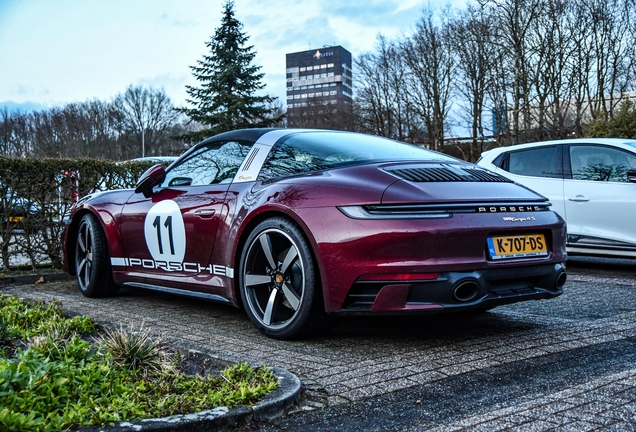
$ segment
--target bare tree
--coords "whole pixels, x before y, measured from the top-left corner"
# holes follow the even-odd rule
[[[426,127],[428,138],[428,143],[433,149],[440,150],[443,146],[447,120],[451,106],[451,99],[452,81],[455,65],[455,57],[453,51],[448,22],[449,16],[445,13],[445,21],[436,21],[433,10],[429,8],[424,10],[423,17],[419,20],[415,34],[404,42],[402,47],[409,70],[407,84],[409,92],[410,109],[419,117]]]
[[[531,104],[528,108],[527,114],[530,120],[530,127],[526,127],[526,140],[537,140],[551,138],[562,138],[568,131],[565,124],[567,111],[570,105],[563,102],[570,98],[570,89],[565,79],[567,75],[573,47],[573,29],[568,26],[568,22],[571,17],[570,9],[573,4],[572,0],[555,0],[542,5],[543,12],[530,25],[526,34],[527,44],[530,50],[531,55],[527,57],[530,98]]]
[[[488,89],[494,87],[496,75],[496,65],[501,61],[496,45],[491,42],[495,39],[495,32],[488,8],[484,5],[477,6],[469,5],[465,12],[458,16],[451,24],[451,31],[454,49],[457,57],[457,64],[455,84],[457,90],[462,99],[459,103],[469,118],[472,141],[467,155],[470,160],[476,160],[478,140],[485,135],[485,128],[483,122],[484,112],[488,94]]]
[[[494,22],[500,29],[500,35],[496,42],[504,54],[504,65],[507,69],[510,81],[512,106],[508,113],[512,120],[512,137],[515,142],[519,142],[521,132],[531,128],[530,108],[531,104],[531,87],[532,79],[530,75],[533,71],[529,65],[530,57],[534,55],[533,47],[529,45],[528,34],[533,24],[544,12],[544,0],[488,0],[486,4],[491,4]]]
[[[6,106],[0,112],[0,154],[5,157],[22,157],[26,156],[25,141],[23,136],[27,121],[26,115],[20,112],[10,112]]]
[[[622,95],[628,88],[629,60],[634,58],[634,45],[630,28],[630,23],[627,17],[634,16],[634,4],[632,0],[584,0],[583,3],[588,16],[588,25],[590,25],[589,43],[592,49],[595,75],[591,81],[592,85],[588,87],[588,92],[587,96],[591,103],[592,118],[608,118],[613,116],[614,109],[623,99]]]
[[[402,49],[397,43],[388,41],[384,36],[379,34],[374,52],[364,54],[356,60],[357,73],[356,98],[359,126],[360,130],[400,140],[415,141],[415,131],[419,129],[414,122],[413,113],[409,110],[408,95],[405,85],[407,74],[407,68]]]
[[[43,111],[26,113],[10,112],[6,109],[0,111],[0,155],[14,157],[95,157],[116,160],[124,160],[140,156],[141,130],[135,127],[142,125],[149,154],[179,154],[185,149],[184,144],[172,137],[182,135],[196,127],[195,123],[185,125],[185,118],[172,110],[172,106],[162,90],[142,89],[139,93],[131,86],[128,94],[119,95],[114,102],[95,100],[55,107]]]
[[[168,137],[168,133],[180,114],[175,111],[169,98],[163,90],[151,89],[130,85],[124,93],[117,96],[113,102],[114,107],[121,117],[125,130],[134,137],[138,139],[139,147],[139,155],[144,158],[148,147],[148,154],[154,154],[154,150],[160,142]]]

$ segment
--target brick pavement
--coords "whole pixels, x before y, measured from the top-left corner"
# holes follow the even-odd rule
[[[525,403],[511,405],[472,416],[433,428],[414,428],[408,430],[428,430],[436,432],[449,431],[496,431],[510,429],[518,431],[530,431],[553,430],[580,432],[598,430],[630,431],[636,429],[636,369],[631,369],[623,372],[609,375],[582,385],[577,385]]]
[[[627,305],[636,298],[633,279],[584,274],[570,275],[565,295],[556,300],[525,303],[498,308],[491,312],[474,316],[423,318],[363,318],[342,320],[333,335],[309,341],[291,342],[267,339],[255,330],[243,312],[226,306],[141,290],[124,289],[119,297],[104,299],[87,299],[80,294],[74,282],[8,288],[4,290],[27,298],[47,300],[59,299],[70,313],[85,314],[106,325],[144,324],[163,337],[167,343],[210,350],[222,358],[275,365],[299,375],[305,386],[321,397],[312,398],[302,409],[312,409],[356,402],[400,390],[442,381],[448,378],[523,361],[636,337],[636,309],[603,304],[603,296],[589,294],[603,286],[622,291]],[[571,424],[587,428],[588,419],[600,405],[593,405],[594,401],[577,403],[570,391],[605,395],[609,388],[623,388],[625,392],[617,392],[602,418],[617,420],[611,425],[636,425],[634,369],[592,380],[591,387],[577,386],[528,402],[468,417],[442,426],[443,430],[473,429],[477,426],[486,430],[526,425],[532,430],[546,430]],[[546,418],[547,409],[555,400],[562,401],[566,409],[552,420]],[[543,311],[547,304],[555,310],[549,313]],[[571,308],[575,302],[580,309],[578,313]]]

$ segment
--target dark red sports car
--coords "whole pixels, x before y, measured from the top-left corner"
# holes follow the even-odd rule
[[[249,129],[220,134],[201,142],[166,169],[159,164],[151,168],[140,179],[135,190],[109,191],[90,195],[78,201],[63,237],[66,269],[77,277],[81,292],[90,297],[114,294],[120,285],[138,287],[214,300],[244,308],[256,327],[271,338],[289,339],[321,329],[333,314],[436,312],[486,309],[512,302],[560,296],[565,282],[565,226],[545,198],[505,178],[474,165],[415,146],[373,136],[345,132],[285,129]]]

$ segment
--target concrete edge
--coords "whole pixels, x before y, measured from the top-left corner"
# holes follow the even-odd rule
[[[219,431],[245,424],[254,421],[271,419],[283,415],[287,409],[294,405],[300,399],[301,389],[301,383],[298,377],[284,369],[276,367],[269,367],[278,378],[279,387],[264,397],[254,407],[247,407],[242,405],[231,408],[225,407],[219,407],[197,413],[177,415],[161,418],[147,419],[120,423],[114,426],[100,427],[93,426],[80,428],[84,432],[126,432],[131,431],[160,432]]]
[[[37,283],[41,278],[45,282],[49,282],[68,281],[73,280],[76,278],[66,273],[61,272],[59,273],[41,273],[33,275],[9,276],[0,277],[0,287],[24,285],[29,285]]]
[[[276,367],[270,367],[274,373],[278,377],[279,387],[269,394],[265,396],[262,400],[251,408],[253,415],[253,420],[267,420],[282,416],[286,410],[293,406],[299,401],[301,394],[301,381],[297,376],[284,369]]]

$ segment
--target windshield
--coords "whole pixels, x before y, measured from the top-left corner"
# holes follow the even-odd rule
[[[361,134],[338,132],[311,132],[292,134],[282,139],[271,152],[260,173],[259,179],[263,180],[283,177],[332,168],[366,163],[399,160],[414,160],[446,162],[456,160],[451,157],[413,145],[379,137]]]

